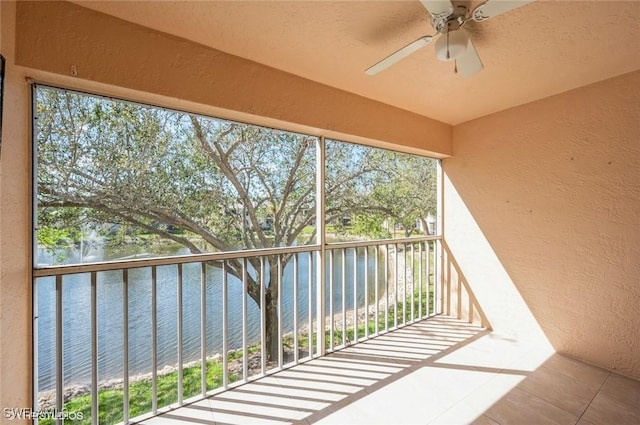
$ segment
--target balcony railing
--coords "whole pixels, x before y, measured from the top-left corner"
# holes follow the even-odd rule
[[[34,269],[35,409],[41,412],[58,411],[58,417],[54,419],[42,416],[38,423],[64,423],[65,414],[85,417],[83,423],[125,423],[159,413],[247,382],[273,372],[440,313],[440,237],[427,237],[255,250],[38,268]]]

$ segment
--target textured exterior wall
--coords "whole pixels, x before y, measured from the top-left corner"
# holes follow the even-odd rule
[[[0,423],[25,424],[30,421],[6,420],[3,408],[31,408],[31,336],[30,227],[30,163],[29,122],[30,94],[23,71],[14,65],[14,24],[15,2],[0,1],[0,50],[7,60],[4,87],[4,105],[0,159]]]
[[[451,126],[425,117],[333,88],[192,42],[171,36],[65,2],[25,2],[18,3],[16,61],[18,65],[70,76],[72,65],[76,69],[78,78],[170,97],[226,109],[222,114],[233,119],[243,119],[242,113],[251,115],[251,121],[257,123],[264,119],[276,120],[288,127],[292,123],[303,127],[291,129],[383,146],[391,144],[403,150],[442,157],[451,153]]]
[[[505,292],[517,291],[523,299],[522,310],[529,309],[554,348],[559,352],[640,379],[640,211],[640,72],[635,72],[459,125],[454,128],[454,157],[443,161],[445,176],[445,236],[450,249],[493,327],[516,332],[527,320],[521,311],[507,314],[509,297]],[[487,256],[499,262],[484,261]],[[490,273],[502,267],[499,274]]]

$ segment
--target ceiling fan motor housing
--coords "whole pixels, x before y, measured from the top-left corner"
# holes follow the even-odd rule
[[[455,31],[462,27],[469,18],[469,11],[465,5],[460,5],[454,9],[452,13],[446,16],[432,17],[431,21],[433,28],[441,34],[445,34],[451,30]]]
[[[468,17],[468,9],[464,6],[458,6],[454,12],[447,17],[435,19],[432,23],[435,29],[442,34],[435,44],[435,50],[437,58],[442,61],[451,61],[462,55],[467,49],[469,41],[468,34],[462,28]]]

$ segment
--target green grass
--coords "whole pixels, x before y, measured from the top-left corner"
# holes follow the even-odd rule
[[[427,297],[426,290],[423,290],[421,300],[418,293],[414,293],[413,300],[407,299],[406,303],[407,307],[405,314],[405,320],[407,323],[412,320],[411,307],[411,301],[414,305],[414,317],[418,319],[419,305],[422,301],[422,314],[425,315],[428,311],[432,312],[435,310],[434,305],[433,289],[429,289],[429,304],[427,307]],[[396,324],[396,313],[397,315],[397,326],[403,323],[402,318],[404,306],[402,301],[398,301],[395,306],[390,304],[387,316],[382,308],[379,312],[378,323],[378,331],[393,328]],[[376,326],[375,319],[369,319],[367,323],[359,323],[357,330],[358,338],[364,338],[367,334],[366,329],[368,326],[368,334],[371,335],[376,332]],[[344,342],[342,341],[343,331],[340,327],[333,330],[333,338],[334,346],[340,346]],[[352,326],[346,329],[346,340],[350,341],[354,341],[355,330]],[[325,333],[325,348],[330,348],[331,344],[331,335],[329,329]],[[314,337],[314,347],[315,345],[315,335]]]
[[[118,389],[98,391],[99,424],[113,424],[123,421],[123,405],[124,389]],[[130,417],[134,417],[151,411],[152,403],[151,397],[152,391],[152,382],[147,380],[130,383],[129,389],[129,397]],[[157,382],[158,406],[162,407],[178,401],[178,371],[158,377]],[[183,395],[185,399],[201,393],[201,365],[183,368]],[[91,395],[85,395],[68,401],[64,407],[64,411],[82,413],[83,420],[64,421],[75,424],[82,425],[91,423]],[[211,390],[222,386],[223,372],[221,361],[207,361],[207,390]],[[52,419],[43,419],[38,422],[44,425],[52,425],[56,422]],[[232,373],[228,378],[231,382],[242,378]],[[234,358],[242,357],[241,351],[239,356],[235,353],[230,353],[230,360],[233,354]]]

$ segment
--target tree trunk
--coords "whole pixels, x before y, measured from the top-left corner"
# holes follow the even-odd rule
[[[270,262],[271,266],[269,281],[269,286],[266,290],[265,310],[266,346],[267,360],[273,362],[277,362],[279,353],[278,352],[279,340],[281,337],[278,332],[278,302],[279,296],[277,283],[278,279],[278,270],[276,260],[275,258]]]
[[[278,341],[280,337],[278,334],[278,319],[277,298],[272,298],[265,304],[266,312],[265,310],[266,342],[266,348],[267,360],[271,362],[278,362]]]

